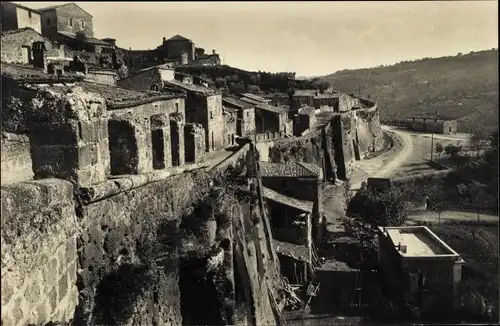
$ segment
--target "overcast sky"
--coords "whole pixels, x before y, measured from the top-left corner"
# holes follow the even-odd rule
[[[176,34],[192,39],[198,47],[204,47],[207,52],[216,49],[225,64],[248,70],[279,71],[295,71],[298,76],[324,75],[341,69],[369,67],[424,57],[437,57],[498,47],[498,22],[497,1],[483,1],[337,2],[218,2],[100,2],[78,2],[79,6],[94,16],[95,36],[99,38],[109,37],[116,38],[118,46],[135,49],[154,49],[160,44],[164,36],[168,38]],[[65,2],[17,2],[33,8],[39,8]]]

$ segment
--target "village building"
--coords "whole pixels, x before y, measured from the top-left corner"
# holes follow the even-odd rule
[[[224,133],[225,129],[222,101],[222,96],[219,91],[209,88],[193,84],[185,84],[174,79],[169,81],[164,81],[164,86],[184,91],[187,95],[186,100],[186,121],[202,125],[205,130],[206,136],[206,151],[210,152],[222,150],[227,147],[232,146],[232,142],[228,143],[227,134]],[[230,140],[234,139],[231,135]]]
[[[323,221],[322,216],[323,210],[321,198],[322,198],[322,185],[324,176],[322,168],[314,164],[299,162],[276,163],[264,162],[260,162],[262,182],[263,186],[278,192],[283,195],[293,198],[305,201],[309,201],[313,203],[312,215],[313,231],[313,239],[319,243],[322,238],[322,228]]]
[[[306,282],[311,279],[316,263],[316,248],[321,243],[323,234],[323,225],[321,199],[321,186],[323,175],[321,168],[313,164],[298,162],[278,163],[260,162],[261,174],[263,185],[263,195],[266,200],[276,249],[282,264],[283,273],[294,282],[299,283]]]
[[[167,82],[175,79],[175,74],[174,70],[167,65],[159,65],[143,69],[136,73],[128,76],[117,81],[117,85],[120,87],[141,91],[154,90],[159,90],[165,87]]]
[[[219,65],[221,64],[221,60],[219,54],[217,54],[215,49],[213,49],[211,54],[207,54],[203,48],[195,48],[195,62],[202,65],[207,66],[212,66]]]
[[[47,38],[42,36],[40,33],[29,27],[7,31],[3,31],[1,35],[1,62],[12,63],[31,64],[33,60],[33,44],[36,42],[45,42],[45,48],[49,51],[60,49],[64,52],[64,50],[59,47],[53,46],[52,42]],[[60,54],[55,55],[60,57]]]
[[[412,116],[406,118],[407,129],[420,132],[429,132],[441,134],[453,134],[457,133],[458,122],[456,118],[449,117],[442,115],[440,115],[438,111],[436,114],[427,114]]]
[[[195,45],[193,41],[180,35],[176,35],[168,39],[163,38],[163,42],[157,49],[161,58],[165,58],[178,60],[182,64],[187,64],[193,62],[195,59]]]
[[[238,110],[234,108],[223,105],[224,127],[224,131],[223,131],[225,138],[226,147],[232,147],[238,145],[237,140],[238,136],[237,131],[237,124]]]
[[[135,74],[117,81],[117,85],[124,88],[143,91],[150,90],[161,90],[166,88],[179,90],[187,93],[186,102],[186,121],[189,123],[197,123],[203,126],[205,133],[206,151],[209,152],[223,149],[228,146],[232,146],[232,141],[228,143],[228,139],[233,139],[233,137],[226,138],[225,128],[222,105],[222,95],[215,90],[203,86],[190,83],[191,79],[187,79],[185,75],[177,74],[177,79],[175,78],[176,72],[172,69],[161,65],[145,69]],[[187,80],[188,84],[178,80],[178,79]]]
[[[279,134],[283,137],[286,135],[293,135],[293,121],[288,118],[289,110],[285,107],[278,107],[267,104],[271,101],[252,94],[242,94],[244,95],[239,99],[244,102],[255,106],[255,120],[256,132],[257,134],[270,132]]]
[[[416,304],[423,307],[436,304],[435,298],[440,298],[439,305],[446,311],[459,308],[460,299],[458,289],[462,275],[462,268],[465,262],[459,255],[428,228],[424,226],[408,226],[404,227],[378,227],[378,264],[384,276],[384,284],[388,292],[397,297],[404,298],[405,302]]]
[[[255,106],[246,102],[240,100],[236,98],[230,97],[223,97],[223,106],[226,108],[232,108],[237,110],[236,130],[236,134],[240,137],[248,137],[254,135],[256,130],[255,121]]]
[[[316,124],[316,109],[313,107],[303,107],[299,109],[297,114],[295,114],[293,128],[294,136],[301,136],[305,132],[312,130]]]
[[[1,24],[2,32],[26,28],[30,28],[41,35],[42,32],[41,17],[40,13],[36,10],[31,8],[8,1],[2,1],[0,13],[1,17]]]
[[[115,48],[114,44],[94,37],[93,20],[93,16],[84,10],[75,3],[67,3],[65,4],[52,6],[38,9],[41,15],[42,34],[54,42],[62,43],[69,49],[77,51],[82,51],[99,54],[102,52],[111,54]]]

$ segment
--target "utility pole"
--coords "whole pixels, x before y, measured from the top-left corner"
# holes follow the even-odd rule
[[[432,163],[433,159],[433,153],[434,149],[433,144],[433,131],[431,134],[431,155],[430,160]]]

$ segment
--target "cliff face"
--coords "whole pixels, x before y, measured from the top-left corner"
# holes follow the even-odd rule
[[[170,325],[209,323],[275,325],[276,321],[273,312],[274,301],[269,296],[279,298],[279,266],[272,250],[267,218],[263,212],[257,191],[248,191],[248,180],[255,182],[254,150],[248,150],[214,171],[198,170],[173,176],[156,182],[140,182],[140,175],[133,178],[117,178],[109,181],[110,187],[122,189],[113,194],[98,187],[74,189],[70,183],[61,180],[51,179],[19,183],[2,187],[2,267],[2,323],[6,325],[73,321],[77,323],[95,324]],[[26,205],[25,197],[33,198],[33,205]],[[72,200],[74,191],[77,201]]]

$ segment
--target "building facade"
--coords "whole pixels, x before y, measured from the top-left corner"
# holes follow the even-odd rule
[[[457,120],[452,118],[441,116],[438,114],[434,115],[413,116],[406,118],[407,128],[414,131],[423,132],[429,132],[441,134],[455,134],[457,131],[458,124]]]
[[[254,135],[256,131],[255,118],[255,106],[235,98],[229,97],[223,97],[223,104],[225,107],[237,109],[237,115],[236,132],[238,136],[243,137],[248,137]]]
[[[410,227],[379,227],[378,234],[378,261],[379,267],[385,277],[384,285],[391,294],[405,301],[419,306],[424,314],[431,311],[437,307],[443,311],[450,311],[459,307],[459,299],[458,288],[462,275],[462,267],[465,263],[458,253],[457,253],[425,226],[414,226]]]
[[[1,24],[2,32],[24,28],[30,28],[40,34],[42,33],[41,16],[38,11],[28,7],[17,4],[7,1],[1,1]]]
[[[45,42],[45,48],[50,51],[53,47],[52,42],[48,39],[42,36],[41,34],[30,28],[20,28],[22,29],[11,30],[1,33],[1,62],[12,63],[30,64],[33,60],[33,43],[38,42]]]

